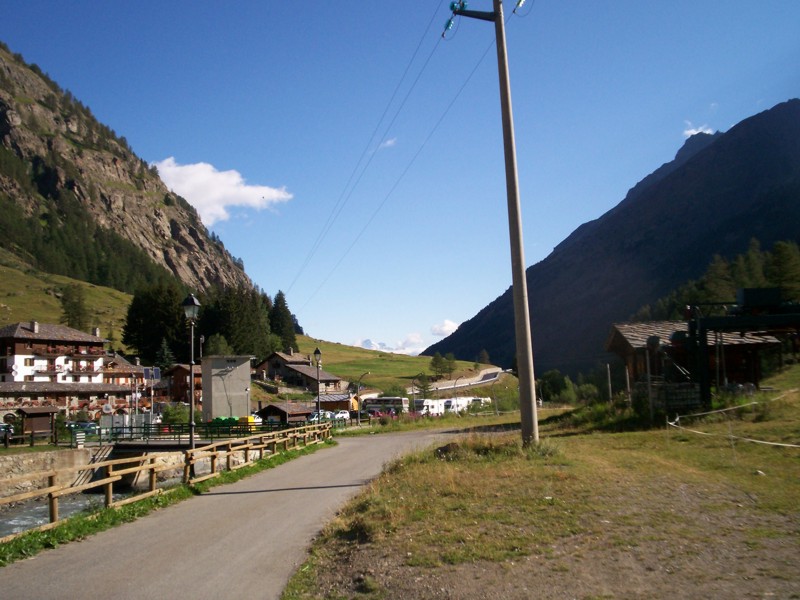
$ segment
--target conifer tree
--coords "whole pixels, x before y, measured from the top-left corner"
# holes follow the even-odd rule
[[[275,297],[272,310],[269,317],[269,322],[273,333],[279,337],[281,341],[281,347],[283,351],[287,352],[291,349],[297,349],[297,344],[293,317],[288,307],[284,293],[279,290]]]

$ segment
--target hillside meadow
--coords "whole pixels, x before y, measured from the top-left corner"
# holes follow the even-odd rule
[[[0,249],[0,326],[14,323],[34,320],[44,323],[59,323],[62,315],[61,304],[59,298],[62,290],[70,284],[78,284],[84,288],[87,311],[96,318],[91,319],[91,326],[99,328],[102,337],[112,340],[115,349],[124,349],[121,339],[123,327],[132,296],[114,289],[96,285],[62,276],[50,274],[34,269],[6,250]]]
[[[70,284],[78,284],[84,288],[86,305],[90,314],[95,315],[91,327],[99,327],[101,336],[110,340],[114,349],[125,352],[127,348],[121,343],[122,331],[132,296],[114,289],[95,285],[66,277],[38,271],[8,251],[0,249],[0,327],[12,323],[36,320],[43,323],[60,323],[62,313],[59,297],[63,289]],[[300,353],[311,355],[318,346],[322,353],[322,369],[349,381],[356,381],[365,373],[371,373],[362,378],[362,386],[369,391],[381,391],[396,385],[406,389],[420,373],[430,374],[430,357],[416,357],[364,349],[316,339],[302,335],[297,337]],[[474,363],[458,361],[453,377],[469,377],[477,374]],[[262,400],[269,400],[269,396],[263,395]]]
[[[298,352],[311,356],[316,348],[320,349],[323,369],[348,381],[356,381],[361,377],[362,388],[366,391],[385,390],[392,386],[408,388],[421,373],[431,376],[430,364],[431,357],[406,355],[365,349],[332,342],[323,341],[307,336],[297,336]],[[456,368],[452,375],[453,380],[458,377],[467,378],[477,376],[481,369],[492,365],[477,365],[473,362],[463,361],[456,361]]]
[[[518,430],[484,427],[477,418],[447,446],[425,450],[394,462],[329,524],[284,593],[283,600],[351,598],[412,599],[555,598],[800,597],[800,576],[796,568],[800,545],[800,394],[800,368],[794,367],[764,383],[775,389],[740,402],[748,406],[700,417],[682,416],[678,422],[647,431],[602,434],[588,422],[578,428],[568,412],[540,417],[541,444],[523,449]]]

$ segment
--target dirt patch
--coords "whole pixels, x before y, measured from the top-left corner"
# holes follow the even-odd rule
[[[586,471],[593,479],[581,480],[591,498],[591,510],[580,513],[578,533],[564,532],[545,546],[525,548],[518,559],[497,562],[483,561],[431,567],[409,566],[413,562],[406,539],[411,533],[402,527],[375,543],[360,543],[329,536],[316,550],[316,598],[353,598],[478,600],[482,599],[649,598],[800,598],[800,575],[797,570],[800,553],[800,526],[797,512],[787,514],[765,509],[754,494],[723,482],[705,480],[702,473],[644,472],[615,465],[608,456],[584,457]],[[572,510],[569,501],[553,510]],[[536,527],[535,521],[520,526]]]

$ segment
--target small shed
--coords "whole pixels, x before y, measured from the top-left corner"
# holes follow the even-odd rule
[[[274,404],[269,404],[255,413],[266,422],[279,422],[285,425],[302,423],[308,420],[311,414],[316,410],[315,406],[308,405],[303,403],[295,403]]]
[[[44,406],[42,407],[20,407],[16,411],[22,421],[21,432],[25,434],[35,433],[52,433],[55,428],[55,415],[59,413],[59,408],[51,406]]]
[[[334,412],[340,410],[345,410],[349,411],[357,409],[357,401],[354,396],[348,393],[344,394],[323,394],[320,395],[320,406],[321,410],[326,410]]]

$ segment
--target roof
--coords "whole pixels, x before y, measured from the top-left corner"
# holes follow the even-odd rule
[[[180,370],[188,372],[190,365],[185,363],[176,363],[167,369],[161,372],[163,376],[167,376],[172,374],[176,371]],[[194,374],[202,373],[202,364],[192,364],[192,370]]]
[[[351,399],[351,395],[349,393],[345,394],[320,394],[320,403],[327,403],[348,401]]]
[[[108,341],[97,336],[85,333],[81,331],[61,325],[31,322],[10,324],[0,328],[0,338],[5,338],[52,341],[88,343],[102,344]],[[34,331],[35,327],[39,331]]]
[[[288,403],[270,403],[258,411],[256,411],[258,415],[262,413],[267,414],[270,410],[282,412],[288,415],[292,415],[309,414],[314,412],[315,408],[303,403],[290,402]]]
[[[22,395],[52,394],[56,395],[113,393],[117,394],[130,393],[130,386],[126,386],[106,383],[67,383],[45,382],[2,382],[0,385],[0,397],[11,394]]]
[[[612,351],[623,341],[632,349],[646,349],[648,339],[653,336],[657,336],[662,344],[669,343],[674,333],[681,332],[688,334],[688,323],[684,321],[649,321],[645,322],[633,322],[615,323],[605,345],[606,351]],[[759,344],[769,344],[780,343],[774,336],[751,333],[743,335],[736,333],[722,333],[722,345]],[[714,341],[710,336],[709,345],[713,345]]]
[[[287,353],[281,352],[274,352],[261,362],[266,362],[276,357],[282,360],[286,364],[304,364],[306,365],[311,364],[312,360],[310,356],[296,352]]]
[[[311,379],[316,380],[317,378],[317,370],[316,366],[300,365],[287,365],[287,369],[289,369],[298,372]],[[319,382],[337,382],[342,379],[321,369],[319,371]]]
[[[47,415],[54,414],[58,413],[60,409],[57,407],[47,406],[45,407],[23,407],[17,408],[17,412],[18,412],[26,416]]]
[[[144,374],[144,366],[133,364],[123,356],[117,353],[107,355],[104,367],[104,372],[125,373],[131,373]]]

